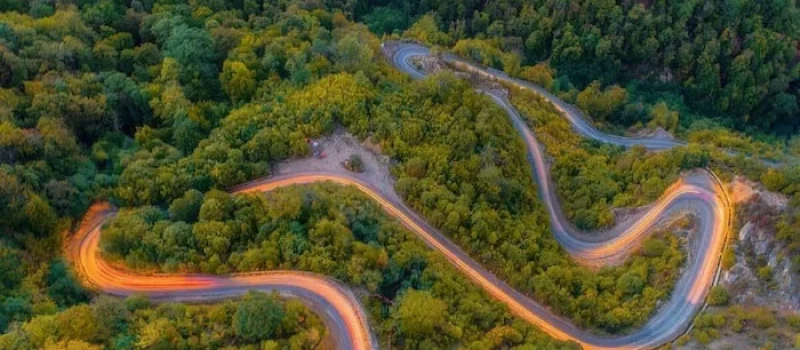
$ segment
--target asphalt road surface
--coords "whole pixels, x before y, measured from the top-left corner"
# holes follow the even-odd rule
[[[684,177],[668,189],[659,199],[637,218],[618,225],[602,240],[590,239],[593,235],[577,231],[565,218],[560,209],[541,147],[515,109],[501,96],[485,92],[504,110],[526,143],[535,181],[548,211],[553,234],[566,250],[581,264],[600,266],[619,263],[632,252],[660,221],[683,212],[692,212],[699,220],[698,235],[684,273],[679,280],[669,299],[643,327],[627,335],[616,337],[605,337],[577,328],[567,320],[549,311],[547,307],[516,291],[479,264],[407,206],[393,193],[384,193],[344,170],[290,174],[258,180],[238,186],[233,192],[266,192],[288,185],[328,182],[354,186],[381,205],[383,209],[422,239],[425,243],[445,256],[454,266],[495,299],[507,305],[510,311],[558,339],[574,341],[589,349],[629,349],[652,348],[675,339],[687,328],[713,283],[717,271],[729,220],[730,210],[724,191],[713,174],[702,171]],[[103,260],[99,251],[100,227],[115,212],[107,203],[93,205],[79,228],[67,241],[66,253],[85,283],[100,291],[121,296],[137,293],[145,294],[158,301],[201,301],[240,296],[250,290],[276,291],[285,296],[301,299],[323,318],[338,349],[369,349],[378,347],[362,307],[352,292],[335,280],[314,274],[292,271],[263,272],[229,276],[217,276],[194,274],[141,274]],[[542,95],[556,105],[581,135],[602,141],[627,146],[640,144],[654,151],[682,145],[678,142],[656,138],[628,138],[604,134],[591,126],[576,109],[534,85],[486,70],[445,55],[446,59],[466,70],[480,70],[489,77],[520,85]],[[415,44],[391,43],[391,58],[396,67],[417,79],[426,76],[410,63],[411,58],[430,54],[428,49]]]
[[[97,203],[90,208],[76,232],[67,239],[66,255],[85,284],[99,291],[118,296],[125,296],[137,293],[147,295],[155,301],[171,301],[194,302],[215,300],[241,296],[252,290],[275,291],[285,297],[299,298],[322,318],[337,349],[377,349],[377,343],[370,329],[363,309],[354,295],[342,284],[332,279],[314,274],[294,271],[276,271],[228,276],[218,276],[195,274],[140,274],[121,266],[114,265],[103,259],[99,250],[100,230],[104,222],[114,214],[114,210],[108,203]]]
[[[707,171],[697,171],[693,175],[685,176],[667,189],[661,198],[635,219],[613,227],[603,240],[590,239],[593,235],[578,231],[564,216],[552,183],[542,147],[516,110],[504,97],[490,91],[480,91],[486,94],[505,111],[527,146],[529,162],[543,201],[548,211],[553,234],[561,244],[575,259],[584,264],[596,266],[619,263],[636,248],[658,222],[681,212],[691,212],[699,219],[698,241],[690,248],[694,250],[689,256],[688,266],[677,283],[670,298],[642,328],[630,334],[616,338],[602,337],[579,330],[572,325],[554,317],[538,313],[548,324],[529,319],[556,338],[576,341],[586,348],[615,348],[634,349],[655,347],[676,338],[688,327],[714,282],[727,232],[730,210],[726,194],[715,176]],[[577,108],[559,99],[537,85],[509,77],[505,73],[473,65],[453,55],[443,53],[442,60],[459,70],[477,74],[487,79],[498,81],[534,92],[554,104],[576,131],[585,137],[604,142],[627,147],[638,145],[656,151],[684,145],[684,143],[660,137],[626,137],[605,134],[591,126]],[[412,63],[413,58],[430,55],[429,48],[413,43],[391,42],[384,44],[384,50],[397,68],[418,79],[424,78],[425,74]]]

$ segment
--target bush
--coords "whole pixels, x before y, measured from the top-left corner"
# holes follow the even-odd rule
[[[711,341],[711,337],[704,331],[697,330],[693,331],[695,339],[700,343],[703,344],[707,344]]]
[[[786,315],[786,320],[787,324],[795,330],[800,330],[800,314],[799,314],[794,313],[787,316]]]
[[[767,281],[767,282],[771,281],[772,277],[772,271],[770,267],[768,266],[764,266],[757,269],[757,277],[763,281]]]
[[[348,170],[353,172],[360,173],[364,171],[364,166],[363,161],[360,156],[356,154],[352,154],[349,158],[349,159],[345,161],[345,166]]]
[[[757,328],[764,329],[769,328],[777,324],[777,320],[770,310],[766,308],[756,308],[750,312],[749,318]]]
[[[713,286],[709,294],[708,299],[708,304],[715,306],[727,305],[729,299],[729,295],[727,291],[724,287],[717,285],[718,286]]]

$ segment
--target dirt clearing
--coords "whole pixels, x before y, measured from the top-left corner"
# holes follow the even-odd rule
[[[361,142],[342,128],[338,128],[332,134],[312,141],[318,142],[320,151],[325,156],[290,159],[279,163],[274,168],[275,175],[284,175],[298,173],[318,171],[328,171],[340,173],[345,173],[358,178],[373,186],[384,194],[399,199],[394,189],[394,179],[389,169],[390,165],[390,160],[388,156],[378,154],[377,146]],[[363,172],[355,173],[348,171],[343,165],[353,155],[360,157],[363,163]]]

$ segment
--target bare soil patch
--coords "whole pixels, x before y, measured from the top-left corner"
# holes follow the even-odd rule
[[[320,150],[324,156],[320,157],[294,158],[279,163],[275,166],[274,173],[280,175],[319,171],[343,173],[356,177],[375,187],[385,195],[398,198],[394,188],[394,179],[390,171],[390,157],[380,154],[380,146],[367,141],[363,143],[340,127],[331,134],[320,139],[310,140],[314,142],[318,142]],[[345,168],[344,164],[353,154],[360,157],[363,163],[363,173],[353,173]]]

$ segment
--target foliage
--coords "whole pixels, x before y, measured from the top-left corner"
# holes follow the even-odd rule
[[[770,216],[768,223],[775,226],[776,234],[776,238],[784,243],[786,247],[786,253],[792,260],[792,266],[795,272],[800,271],[800,258],[797,257],[800,252],[800,189],[797,185],[797,182],[800,177],[800,166],[795,165],[776,169],[769,169],[761,173],[760,181],[768,190],[777,192],[786,195],[790,201],[788,206],[778,214]],[[771,279],[772,272],[767,265],[763,271],[757,271],[766,278]]]
[[[439,30],[439,25],[435,16],[431,14],[426,14],[414,23],[403,35],[424,42],[441,45],[449,45],[452,41],[451,37]]]
[[[414,236],[384,214],[378,204],[368,201],[357,189],[327,184],[285,188],[265,194],[247,194],[232,196],[219,192],[206,193],[203,209],[212,201],[221,212],[208,222],[201,213],[199,221],[191,223],[169,221],[161,209],[145,208],[122,211],[101,234],[107,252],[116,251],[118,246],[130,247],[126,260],[129,265],[151,267],[154,263],[167,270],[176,270],[220,272],[285,269],[293,268],[325,274],[344,281],[379,297],[366,299],[368,309],[383,335],[392,334],[393,347],[412,348],[426,342],[445,347],[464,342],[477,342],[501,328],[512,327],[520,337],[510,343],[560,347],[565,345],[554,342],[525,323],[511,317],[502,305],[492,300],[458,273],[438,254],[428,249]],[[292,322],[279,322],[281,313],[290,315],[289,310],[283,311],[267,296],[245,297],[232,317],[234,333],[249,340],[264,339],[271,332],[279,333]],[[134,233],[125,244],[118,245],[109,240],[122,226]],[[150,228],[145,233],[137,230],[143,225]],[[383,304],[387,300],[395,305]],[[395,327],[403,332],[401,337]]]
[[[18,263],[20,260],[20,255],[18,251],[9,247],[5,244],[0,243],[0,293],[5,294],[10,290],[12,290],[17,287],[24,277],[24,272],[21,265]]]
[[[277,333],[279,327],[284,320],[286,312],[275,295],[269,296],[258,293],[249,293],[238,305],[233,318],[234,331],[237,336],[248,342],[255,342],[270,339]]]
[[[480,64],[498,69],[502,69],[512,75],[516,75],[520,69],[520,60],[519,56],[513,53],[505,53],[496,48],[497,44],[483,40],[466,39],[460,40],[453,46],[452,50],[456,53],[472,61]]]
[[[232,61],[226,60],[224,64],[220,79],[224,89],[230,98],[235,101],[248,101],[254,91],[256,86],[255,77],[255,72],[247,68],[247,67],[244,63],[237,61]]]
[[[605,85],[626,85],[630,82],[649,84],[648,90],[664,97],[676,92],[695,114],[718,116],[729,126],[741,130],[769,130],[786,135],[797,130],[800,124],[796,117],[800,92],[797,88],[800,71],[797,64],[797,40],[800,29],[795,20],[799,13],[796,4],[785,2],[734,2],[721,0],[681,2],[612,2],[580,1],[568,4],[550,0],[455,3],[451,1],[384,1],[362,0],[353,9],[353,15],[360,19],[374,3],[404,13],[417,20],[405,36],[449,47],[452,41],[482,39],[493,40],[500,51],[520,53],[522,66],[546,61],[581,89],[598,79]]]
[[[648,126],[652,129],[659,127],[671,132],[675,132],[679,123],[679,113],[675,111],[670,110],[666,103],[662,102],[652,108],[650,112],[651,118],[648,124]]]
[[[698,315],[695,321],[695,326],[691,333],[694,339],[703,344],[707,344],[723,336],[733,336],[746,347],[770,348],[774,345],[778,348],[790,348],[794,345],[797,328],[792,322],[798,318],[797,312],[786,311],[776,312],[767,306],[733,305],[721,308],[712,308]]]
[[[363,161],[360,156],[356,154],[352,154],[346,161],[346,167],[351,171],[358,173],[360,173],[364,171],[364,166]]]
[[[709,293],[708,298],[708,303],[715,306],[726,305],[729,300],[729,296],[727,290],[721,286],[717,285],[713,287]]]
[[[375,6],[370,12],[362,17],[362,21],[369,26],[370,31],[379,35],[386,33],[390,34],[396,31],[405,30],[409,25],[409,18],[403,11],[391,7]]]
[[[410,289],[398,300],[399,304],[397,314],[400,330],[405,334],[412,336],[426,335],[437,331],[437,327],[443,324],[447,308],[447,304],[428,293]]]
[[[661,255],[643,256],[625,266],[595,274],[572,264],[547,232],[545,211],[537,202],[523,146],[501,109],[474,92],[469,84],[447,73],[411,84],[382,60],[341,40],[358,37],[375,53],[379,43],[358,28],[334,23],[333,43],[321,35],[313,43],[306,38],[319,34],[326,18],[299,11],[271,27],[287,36],[252,61],[270,61],[267,75],[280,80],[264,91],[263,99],[233,109],[190,154],[182,154],[155,130],[140,129],[136,136],[139,148],[127,158],[115,195],[127,206],[155,205],[123,210],[104,233],[105,252],[139,268],[158,266],[167,271],[200,271],[213,273],[276,268],[300,268],[351,280],[338,262],[352,253],[353,238],[336,222],[315,222],[287,227],[277,232],[314,236],[314,244],[334,244],[344,250],[316,249],[304,240],[288,245],[275,240],[265,251],[281,251],[266,258],[242,251],[243,247],[260,246],[265,239],[278,239],[273,228],[255,235],[262,226],[258,217],[247,218],[251,209],[240,199],[221,200],[233,204],[232,209],[206,194],[197,222],[168,220],[162,206],[182,207],[173,202],[191,188],[204,192],[214,188],[222,189],[267,174],[267,163],[308,153],[305,137],[315,138],[341,124],[360,138],[371,135],[396,162],[397,189],[407,202],[469,252],[510,283],[570,317],[580,325],[616,331],[638,324],[650,315],[658,299],[666,295],[683,260],[674,240],[669,240]],[[329,51],[344,47],[348,53],[324,57],[336,70],[352,70],[352,57],[369,61],[356,65],[364,70],[344,73],[309,67],[318,58],[308,58],[289,64],[285,57],[312,57],[324,47]],[[626,275],[624,283],[636,282],[625,293],[615,290],[618,280],[635,265],[636,273]],[[355,277],[375,290],[381,285],[375,274]],[[375,232],[352,230],[356,238],[374,240]],[[304,31],[283,31],[289,23],[304,24]],[[302,61],[310,75],[295,79]],[[394,286],[388,296],[395,296]]]
[[[648,205],[664,192],[668,186],[676,181],[681,171],[706,166],[711,160],[710,152],[696,144],[651,154],[639,146],[628,149],[586,140],[573,131],[571,125],[549,104],[536,95],[526,91],[516,90],[511,93],[511,101],[537,134],[537,139],[544,144],[546,152],[553,157],[551,175],[561,200],[561,205],[567,217],[582,229],[595,229],[612,225],[614,221],[613,208]]]
[[[526,66],[522,67],[518,75],[521,78],[539,85],[547,89],[551,89],[553,88],[555,72],[547,63],[539,63],[533,66]]]
[[[577,95],[577,105],[591,116],[604,120],[609,118],[626,100],[626,93],[624,89],[616,85],[600,90],[600,81],[595,81]]]
[[[214,305],[206,316],[202,307],[168,304],[154,310],[115,303],[104,298],[88,306],[69,307],[88,299],[58,258],[60,232],[95,199],[110,199],[123,209],[103,231],[103,252],[136,268],[223,273],[261,269],[302,269],[330,275],[382,297],[365,301],[381,335],[400,348],[513,347],[555,348],[564,346],[514,318],[452,269],[445,261],[380,212],[379,207],[350,190],[320,186],[311,191],[292,189],[265,196],[229,196],[221,190],[269,174],[270,163],[310,153],[305,138],[317,138],[341,125],[360,138],[372,137],[393,161],[399,195],[429,221],[497,275],[581,326],[615,332],[641,324],[671,288],[683,259],[676,238],[667,235],[646,243],[649,248],[620,267],[591,272],[572,263],[548,232],[546,213],[537,198],[523,146],[501,109],[456,77],[445,73],[412,84],[380,57],[380,41],[363,26],[349,22],[344,12],[314,9],[316,3],[201,1],[185,3],[156,0],[124,4],[113,1],[60,4],[3,2],[0,18],[0,229],[3,233],[0,261],[22,260],[19,269],[3,268],[2,323],[15,331],[1,338],[24,347],[172,347],[241,345],[233,336],[262,340],[269,335],[253,333],[248,312],[242,311],[241,333],[235,333],[233,304]],[[581,99],[604,115],[623,113],[618,101],[631,97],[617,82],[578,70],[586,52],[614,58],[621,50],[601,34],[588,37],[583,26],[564,25],[556,40],[552,37],[565,18],[560,14],[549,21],[527,4],[525,13],[539,20],[528,26],[496,21],[495,8],[444,16],[454,1],[441,8],[415,7],[424,14],[405,34],[420,40],[458,48],[481,62],[515,72],[575,97],[570,78],[582,87],[595,79],[602,82]],[[626,152],[611,147],[589,152],[560,125],[547,122],[551,137],[565,140],[561,148],[546,144],[560,162],[553,168],[560,192],[571,198],[597,189],[599,194],[565,209],[573,219],[586,213],[585,227],[599,227],[609,222],[610,206],[638,205],[659,194],[680,169],[706,164],[709,155],[698,147],[645,159],[641,150]],[[294,334],[294,344],[316,344],[323,334],[320,327],[293,333],[285,327],[301,323],[287,304],[284,318],[273,334]],[[762,61],[777,62],[762,75],[775,81],[775,91],[784,91],[786,69],[777,58],[787,39],[778,38]],[[425,309],[438,323],[437,333],[421,333],[407,310],[418,310],[420,300],[433,306]],[[653,107],[653,124],[669,127],[675,123],[672,113]],[[329,6],[357,15],[366,11],[362,0]],[[553,118],[553,111],[539,101],[521,109],[534,121],[533,108],[543,109],[542,118]],[[409,23],[395,23],[384,18],[370,23],[388,30],[402,30]],[[179,318],[184,315],[224,320],[214,326]],[[518,26],[526,40],[506,40],[507,26]],[[77,317],[104,327],[72,326],[63,320]],[[546,64],[523,68],[533,58],[554,57]],[[599,67],[616,67],[617,59],[593,59]],[[569,182],[571,172],[597,188]],[[780,97],[782,108],[791,113],[791,97]],[[262,347],[285,347],[285,341],[273,339]],[[467,38],[466,30],[488,34],[486,38]],[[596,98],[607,94],[615,100],[608,106]],[[378,16],[398,13],[390,3]],[[739,98],[722,111],[739,110]],[[619,27],[634,31],[647,26]]]
[[[88,301],[87,291],[82,287],[73,275],[64,261],[56,260],[51,263],[49,269],[46,280],[49,287],[48,290],[49,295],[58,306],[64,307]]]
[[[51,315],[37,316],[9,333],[0,336],[0,349],[26,349],[37,348],[58,350],[63,349],[128,349],[132,348],[157,349],[204,349],[208,348],[247,349],[260,344],[273,344],[279,347],[312,348],[321,342],[326,331],[320,318],[298,301],[284,301],[272,295],[251,292],[243,302],[228,301],[213,305],[164,304],[152,307],[147,299],[135,295],[124,300],[102,298],[90,304],[81,304]],[[280,331],[266,337],[267,342],[242,338],[235,332],[239,310],[253,307],[244,304],[256,299],[268,303],[284,312],[278,321],[281,325]]]

